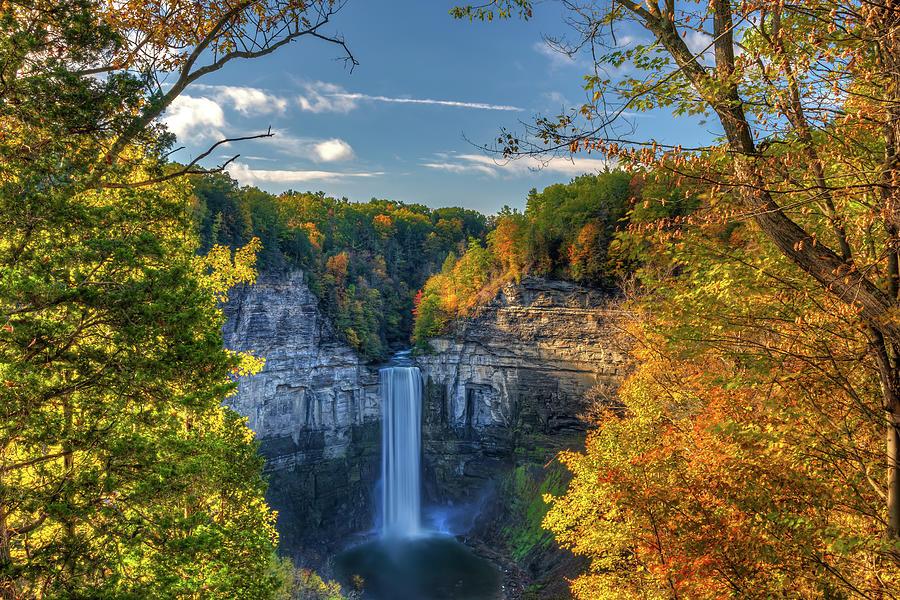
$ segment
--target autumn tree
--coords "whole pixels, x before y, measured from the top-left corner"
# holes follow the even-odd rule
[[[708,217],[697,225],[641,233],[651,248],[644,252],[643,292],[630,303],[631,315],[625,323],[634,345],[634,371],[621,388],[616,404],[600,397],[585,452],[568,452],[563,459],[575,475],[569,491],[555,498],[547,524],[562,544],[591,559],[591,569],[572,584],[577,598],[888,598],[898,595],[898,570],[885,556],[894,546],[883,537],[883,416],[878,405],[866,400],[878,394],[878,379],[858,356],[866,351],[867,339],[852,334],[855,314],[837,298],[815,295],[816,283],[745,225],[710,223]]]
[[[491,251],[500,263],[500,267],[505,277],[518,282],[526,271],[528,236],[527,223],[523,214],[516,212],[510,212],[507,214],[499,217],[493,229],[487,236],[488,244]]]
[[[599,282],[604,274],[604,265],[606,254],[603,242],[606,235],[603,226],[598,220],[588,222],[582,227],[574,241],[568,247],[568,257],[571,276],[575,281],[586,282]]]
[[[538,118],[524,133],[503,132],[499,150],[509,154],[590,151],[604,152],[623,161],[706,182],[716,201],[731,207],[727,219],[748,220],[791,262],[817,283],[820,298],[838,298],[854,316],[855,333],[865,341],[865,358],[880,382],[886,441],[885,533],[893,541],[900,535],[900,329],[896,321],[900,287],[897,228],[900,50],[896,40],[900,9],[893,1],[839,3],[826,1],[789,5],[778,2],[642,3],[620,0],[610,3],[561,1],[573,36],[550,41],[561,51],[573,54],[585,49],[598,59],[585,81],[587,103],[557,117]],[[625,111],[667,107],[676,115],[714,115],[722,129],[722,139],[707,148],[693,150],[615,135],[615,122]],[[529,17],[533,6],[526,0],[496,0],[480,6],[455,9],[457,18]],[[651,39],[620,48],[615,34],[635,26]],[[627,65],[635,68],[618,82],[606,75],[603,67]],[[686,38],[704,40],[692,48]]]
[[[173,140],[157,119],[189,84],[235,60],[258,58],[302,36],[335,43],[352,63],[341,40],[322,31],[340,5],[328,2],[234,0],[226,2],[116,2],[53,0],[4,2],[0,8],[0,254],[0,526],[0,598],[266,598],[278,587],[271,566],[277,536],[265,501],[261,465],[244,422],[220,404],[234,386],[230,376],[260,365],[223,350],[219,306],[231,284],[253,280],[258,241],[239,252],[209,243],[206,257],[198,256],[190,188],[179,176],[194,171],[211,149],[186,166],[167,162]],[[211,234],[233,237],[247,235],[245,214],[212,222]],[[172,86],[160,85],[165,72],[175,79]]]

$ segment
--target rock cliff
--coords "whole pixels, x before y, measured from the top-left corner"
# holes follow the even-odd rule
[[[503,289],[494,300],[471,317],[460,321],[452,333],[430,341],[435,351],[417,358],[425,380],[423,436],[426,498],[432,502],[460,506],[447,512],[477,515],[469,523],[466,538],[476,551],[502,565],[506,576],[504,598],[570,598],[567,581],[587,568],[584,560],[558,548],[550,533],[540,527],[546,509],[543,493],[564,494],[570,477],[566,468],[552,461],[560,450],[582,448],[586,426],[577,416],[587,408],[586,393],[598,384],[612,399],[626,371],[627,341],[620,333],[623,314],[614,295],[564,282],[529,279]]]
[[[622,312],[610,294],[566,282],[527,278],[518,285],[507,286],[473,317],[461,320],[451,334],[431,340],[434,352],[417,358],[426,385],[424,447],[428,496],[437,501],[455,501],[474,494],[507,468],[515,452],[530,449],[526,446],[541,443],[552,445],[586,429],[577,416],[584,411],[586,392],[599,383],[614,391],[624,374],[626,351],[621,345],[618,327]]]
[[[282,551],[297,557],[323,540],[372,527],[372,494],[379,475],[380,439],[380,402],[378,372],[361,363],[350,347],[337,338],[326,316],[320,310],[317,299],[304,282],[302,271],[261,275],[254,285],[234,288],[224,309],[223,338],[227,349],[251,352],[266,359],[262,373],[240,379],[238,391],[225,402],[248,419],[248,424],[256,433],[270,479],[268,501],[277,512]]]
[[[423,419],[425,503],[464,505],[485,497],[481,521],[467,519],[474,535],[488,545],[541,534],[538,521],[510,533],[510,524],[522,519],[515,507],[539,501],[545,464],[559,449],[576,447],[583,442],[585,426],[576,416],[584,410],[586,392],[599,382],[614,390],[623,375],[626,354],[619,344],[617,324],[622,313],[608,294],[567,283],[530,279],[506,287],[478,313],[459,322],[451,334],[430,341],[436,352],[416,357],[425,381]],[[269,502],[277,510],[282,552],[307,565],[319,566],[353,534],[373,527],[375,489],[380,475],[380,384],[377,368],[365,364],[337,337],[300,272],[262,275],[254,286],[234,288],[225,307],[224,342],[229,349],[252,352],[267,359],[262,373],[241,379],[237,393],[227,400],[256,433],[270,479]],[[536,491],[535,498],[522,498],[523,473]]]

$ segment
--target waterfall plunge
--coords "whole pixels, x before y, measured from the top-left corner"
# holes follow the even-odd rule
[[[383,537],[412,537],[420,532],[420,471],[421,441],[421,377],[418,367],[389,367],[381,369],[383,423],[382,430]]]

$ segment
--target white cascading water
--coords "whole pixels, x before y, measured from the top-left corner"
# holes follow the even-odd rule
[[[421,441],[421,377],[418,367],[388,367],[380,370],[382,389],[383,422],[382,429],[383,537],[411,537],[420,533],[420,471]]]

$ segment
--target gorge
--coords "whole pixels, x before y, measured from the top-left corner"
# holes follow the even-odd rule
[[[277,512],[282,551],[298,564],[328,569],[328,561],[362,533],[376,531],[376,513],[385,506],[383,530],[413,533],[417,527],[410,503],[399,509],[393,500],[409,496],[411,487],[421,487],[426,517],[424,527],[459,535],[515,577],[522,588],[554,567],[540,564],[551,552],[523,547],[514,549],[520,564],[505,558],[506,546],[523,526],[508,484],[525,478],[540,487],[550,472],[542,467],[560,450],[581,445],[586,426],[575,417],[585,409],[585,395],[598,384],[613,390],[623,375],[626,350],[620,346],[616,322],[623,315],[609,294],[570,283],[532,278],[503,288],[477,315],[461,321],[453,331],[430,341],[435,352],[401,357],[401,361],[380,370],[363,362],[336,335],[299,271],[262,275],[255,285],[233,290],[225,311],[224,335],[226,347],[266,357],[262,373],[241,379],[237,393],[227,400],[256,433],[270,479],[268,501]],[[389,439],[391,431],[399,431],[401,415],[381,400],[401,393],[409,401],[419,385],[422,400],[421,417],[407,412],[406,432],[421,419],[421,486],[408,479],[376,492],[384,473],[401,466],[380,450],[383,443],[408,456],[414,440]]]
[[[0,121],[0,600],[900,600],[900,2],[870,2],[550,3],[504,0],[475,3],[218,0],[162,1],[45,0],[2,2]],[[318,63],[329,55],[345,67],[343,77]]]

